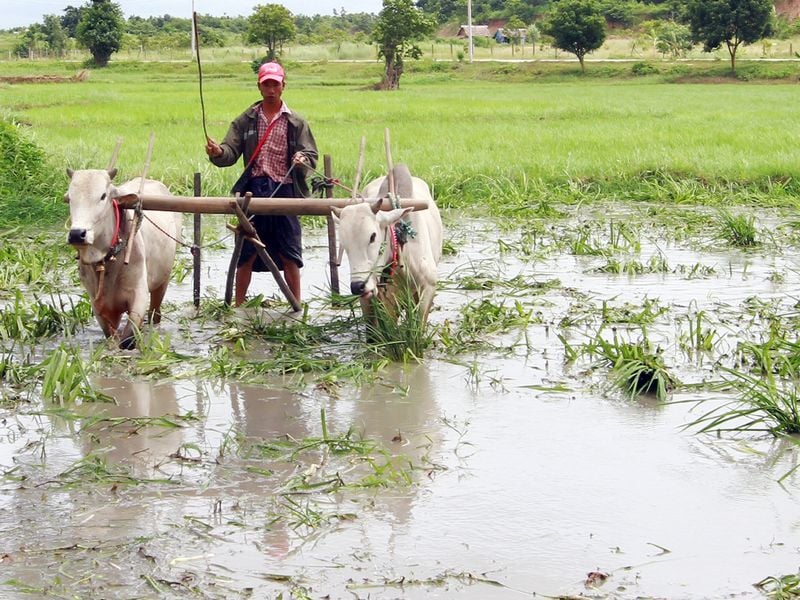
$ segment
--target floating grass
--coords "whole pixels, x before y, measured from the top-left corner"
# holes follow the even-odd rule
[[[471,301],[460,309],[460,320],[455,324],[447,321],[439,329],[439,341],[450,354],[459,354],[481,348],[493,347],[491,343],[486,336],[493,333],[497,335],[517,332],[524,336],[528,327],[532,324],[538,322],[540,317],[535,314],[532,309],[527,307],[519,300],[514,300],[508,307],[505,300],[497,303],[487,299]]]
[[[788,575],[778,576],[768,576],[753,585],[767,595],[766,596],[772,600],[797,600],[800,596],[800,573]]]

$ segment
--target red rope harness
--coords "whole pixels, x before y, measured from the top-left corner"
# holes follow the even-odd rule
[[[399,246],[397,238],[397,234],[394,225],[389,225],[389,239],[391,260],[386,265],[384,268],[384,273],[383,280],[387,281],[392,278],[399,263]]]
[[[118,203],[116,199],[112,200],[115,211],[115,229],[110,246],[113,249],[117,244],[119,240],[119,236],[121,219],[121,211]]]

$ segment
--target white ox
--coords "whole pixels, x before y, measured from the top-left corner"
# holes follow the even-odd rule
[[[141,178],[137,178],[116,187],[112,182],[117,170],[68,170],[70,181],[65,200],[69,203],[71,224],[67,240],[78,252],[80,278],[90,297],[93,311],[105,335],[120,340],[120,348],[131,348],[135,345],[134,332],[140,326],[147,312],[152,323],[159,323],[161,315],[160,307],[168,286],[181,230],[182,214],[172,212],[143,212],[140,227],[132,239],[129,263],[124,265],[125,249],[130,229],[133,225],[134,211],[119,208],[116,199],[140,192]],[[149,194],[170,194],[164,183],[145,179],[142,191]],[[122,317],[126,312],[128,317],[124,330],[119,332]]]
[[[443,230],[440,214],[426,182],[419,178],[412,176],[407,166],[401,164],[394,167],[393,174],[396,195],[400,198],[428,200],[428,210],[412,211],[411,207],[385,211],[379,210],[381,199],[374,203],[365,202],[332,209],[334,220],[338,226],[341,247],[348,258],[351,274],[350,290],[352,294],[360,296],[364,315],[370,317],[369,301],[374,295],[386,305],[396,299],[400,286],[406,286],[420,306],[422,321],[426,321],[433,302],[438,276],[437,268],[442,252]],[[362,193],[365,198],[383,198],[389,193],[388,177],[380,177],[367,184]],[[407,215],[413,232],[404,243],[398,243],[393,226]]]

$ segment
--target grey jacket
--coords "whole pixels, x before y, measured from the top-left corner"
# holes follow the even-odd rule
[[[210,157],[210,161],[217,166],[222,167],[230,166],[236,163],[240,156],[244,156],[244,165],[248,163],[258,144],[258,113],[261,101],[255,103],[233,121],[224,139],[220,145],[223,152],[219,157]],[[307,170],[317,167],[318,153],[315,141],[308,124],[304,119],[295,113],[290,113],[288,117],[288,127],[287,136],[288,148],[286,169],[288,170],[292,156],[299,151],[303,153],[309,161],[309,167],[298,165],[292,171],[293,184],[295,197],[308,197],[310,193],[306,179]]]

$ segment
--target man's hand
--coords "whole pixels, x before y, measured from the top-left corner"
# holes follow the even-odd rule
[[[207,143],[205,147],[206,154],[210,157],[218,157],[222,155],[223,151],[220,145],[215,142],[212,138],[207,138]]]
[[[308,159],[303,153],[298,151],[294,155],[292,158],[293,163],[296,165],[302,164],[307,166],[309,163]]]

